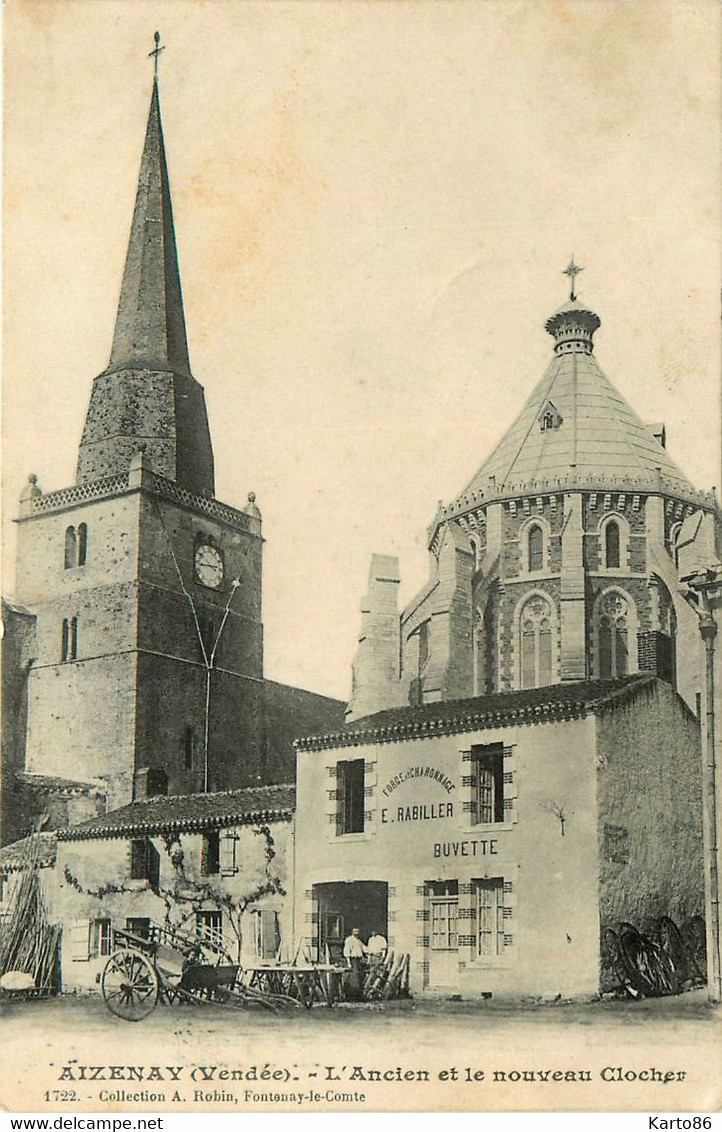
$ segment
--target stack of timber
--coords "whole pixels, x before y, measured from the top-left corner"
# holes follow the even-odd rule
[[[409,997],[409,980],[410,958],[409,953],[402,953],[395,957],[394,951],[388,951],[386,956],[369,969],[364,980],[364,998],[370,1000],[387,999]]]
[[[30,837],[27,864],[18,875],[7,915],[0,926],[0,976],[7,986],[13,982],[6,977],[12,972],[21,972],[32,977],[36,993],[50,993],[58,990],[59,978],[58,952],[61,928],[49,924],[46,905],[41,888],[38,841],[37,837]]]

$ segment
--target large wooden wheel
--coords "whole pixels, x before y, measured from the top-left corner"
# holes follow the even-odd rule
[[[115,953],[109,959],[102,974],[102,994],[107,1007],[114,1015],[129,1021],[140,1021],[152,1012],[158,1000],[159,984],[157,972],[148,957],[136,950],[123,950]]]

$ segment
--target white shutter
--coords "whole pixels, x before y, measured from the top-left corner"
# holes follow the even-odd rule
[[[90,921],[86,919],[80,919],[71,922],[69,926],[69,949],[71,961],[76,962],[89,960],[90,925]]]
[[[231,832],[223,832],[220,837],[219,844],[219,858],[220,874],[223,876],[230,876],[234,875],[239,871],[236,861],[236,843],[238,839],[236,834]]]

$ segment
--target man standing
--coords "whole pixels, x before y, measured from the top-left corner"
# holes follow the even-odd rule
[[[383,934],[376,929],[370,935],[367,947],[367,952],[371,962],[375,964],[382,961],[385,958],[388,947],[387,941]]]
[[[355,926],[350,934],[344,941],[343,956],[347,960],[350,970],[346,987],[347,996],[350,1000],[359,1001],[363,996],[364,968],[364,957],[367,952],[366,946],[360,938],[360,930]]]

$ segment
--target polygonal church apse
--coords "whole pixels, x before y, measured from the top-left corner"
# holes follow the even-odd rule
[[[696,618],[679,592],[676,543],[684,518],[697,514],[699,540],[713,542],[714,493],[697,492],[667,452],[665,426],[644,424],[603,372],[594,355],[594,336],[601,319],[573,294],[545,324],[554,341],[552,360],[512,426],[456,499],[439,507],[427,532],[431,566],[429,582],[400,615],[396,604],[400,576],[397,559],[377,554],[372,561],[347,716],[348,721],[387,708],[592,679],[610,679],[650,671],[673,684],[694,711],[700,686]]]

